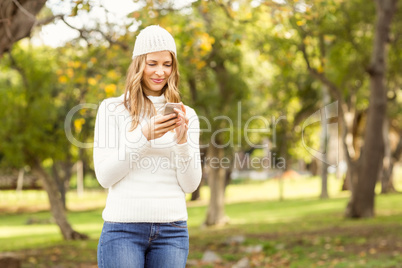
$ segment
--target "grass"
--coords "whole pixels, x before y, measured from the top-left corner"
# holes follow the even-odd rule
[[[251,267],[401,267],[402,259],[399,253],[402,249],[402,194],[377,195],[376,199],[376,218],[361,220],[344,219],[343,213],[348,201],[348,193],[339,191],[341,181],[331,176],[329,183],[329,192],[332,199],[322,200],[318,199],[320,182],[318,178],[303,178],[284,181],[283,201],[279,201],[279,189],[277,180],[261,181],[247,181],[227,186],[225,211],[230,219],[230,225],[207,228],[201,227],[206,215],[208,195],[208,188],[204,186],[201,193],[203,200],[188,203],[190,242],[189,267],[230,267],[241,259],[246,257]],[[86,192],[82,197],[71,191],[68,195],[68,217],[74,228],[89,235],[90,239],[86,241],[63,241],[56,225],[51,221],[45,192],[39,191],[26,191],[17,194],[12,191],[0,191],[0,252],[13,251],[20,255],[23,261],[23,267],[52,267],[56,264],[60,267],[96,267],[96,248],[102,225],[101,215],[107,193],[103,191]],[[205,250],[214,250],[223,260],[213,265],[200,262]],[[246,240],[242,243],[229,242],[228,238],[240,236]],[[398,190],[402,190],[402,180],[398,179],[395,184]],[[253,251],[253,247],[262,249]]]

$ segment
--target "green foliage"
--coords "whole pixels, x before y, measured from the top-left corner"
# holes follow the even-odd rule
[[[7,142],[1,142],[0,150],[4,156],[3,160],[8,164],[15,167],[21,167],[32,160],[34,156],[45,158],[51,156],[62,158],[64,154],[58,148],[63,148],[66,144],[63,132],[57,132],[63,125],[63,116],[58,106],[53,104],[53,97],[58,95],[59,88],[56,82],[54,58],[55,60],[55,51],[44,48],[31,53],[19,47],[15,47],[13,51],[13,61],[9,58],[2,62],[2,68],[7,74],[0,79],[1,100],[3,108],[0,113],[0,117],[4,119],[4,123],[0,131],[0,139]]]

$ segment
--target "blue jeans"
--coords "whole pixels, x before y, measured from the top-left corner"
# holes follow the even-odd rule
[[[177,221],[169,223],[127,223],[105,222],[104,223],[98,246],[98,264],[99,268],[174,268],[185,267],[189,249],[189,239],[187,225],[186,221]]]

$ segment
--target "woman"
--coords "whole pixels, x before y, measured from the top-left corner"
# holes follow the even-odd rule
[[[106,99],[101,102],[96,118],[93,156],[96,177],[102,186],[109,189],[105,208],[102,215],[104,223],[98,246],[98,264],[100,268],[149,267],[185,267],[189,248],[185,194],[193,192],[198,187],[201,177],[201,168],[199,154],[199,121],[193,109],[181,103],[181,109],[175,109],[175,114],[163,115],[166,102],[180,103],[180,97],[177,86],[179,77],[174,38],[164,29],[158,26],[149,26],[142,30],[136,40],[133,53],[133,59],[127,74],[125,93],[119,97]]]

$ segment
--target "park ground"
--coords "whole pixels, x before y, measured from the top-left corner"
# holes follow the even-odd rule
[[[376,218],[362,220],[345,219],[343,215],[350,193],[340,191],[342,181],[331,176],[329,183],[330,199],[319,200],[320,181],[318,177],[295,178],[284,181],[283,201],[279,195],[279,185],[277,180],[261,181],[239,180],[228,186],[226,194],[226,212],[231,222],[224,226],[205,228],[202,224],[206,214],[208,195],[208,187],[202,187],[202,200],[188,203],[190,243],[188,267],[241,267],[240,262],[252,267],[402,267],[402,194],[396,193],[376,196]],[[63,241],[57,227],[50,217],[45,191],[24,191],[20,193],[0,191],[0,252],[12,252],[22,260],[22,267],[96,267],[96,248],[102,225],[101,215],[106,196],[106,191],[88,190],[80,197],[72,190],[68,195],[68,217],[74,228],[89,235],[90,239],[85,241]],[[220,260],[214,263],[208,263],[201,261],[207,251],[219,256]],[[395,176],[399,178],[395,182],[397,190],[402,191],[402,176]],[[378,194],[380,189],[376,188]]]

